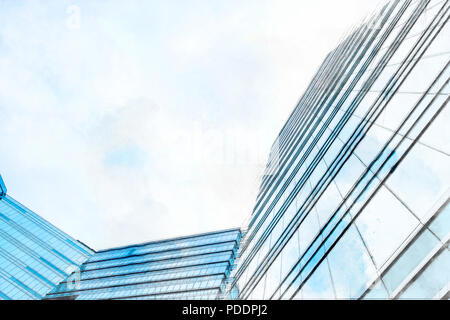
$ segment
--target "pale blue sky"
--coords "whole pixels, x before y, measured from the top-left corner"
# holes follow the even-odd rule
[[[96,249],[236,226],[251,212],[262,172],[271,144],[324,57],[337,43],[342,35],[374,9],[378,1],[343,0],[293,1],[229,1],[0,1],[0,171],[7,185],[9,194],[60,228]]]

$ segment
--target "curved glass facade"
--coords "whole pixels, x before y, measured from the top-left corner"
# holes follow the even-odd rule
[[[449,106],[450,46],[449,1],[435,0],[411,1],[391,1],[351,32],[325,59],[274,143],[250,222],[244,233],[238,256],[238,267],[233,273],[232,287],[239,292],[239,299],[356,299],[449,298],[450,256],[448,247],[450,224],[449,208],[450,184],[450,110]]]

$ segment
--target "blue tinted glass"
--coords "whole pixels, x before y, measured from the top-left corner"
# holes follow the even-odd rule
[[[227,294],[225,289],[235,256],[240,235],[240,230],[226,230],[226,231],[134,245],[122,248],[114,248],[96,253],[75,272],[68,280],[61,283],[56,289],[45,297],[49,299],[63,298],[70,299],[207,299],[228,298]]]

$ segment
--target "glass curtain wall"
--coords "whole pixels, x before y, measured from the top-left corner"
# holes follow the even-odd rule
[[[395,0],[387,3],[375,13],[349,32],[338,46],[329,53],[274,142],[250,222],[245,228],[238,256],[238,267],[232,272],[232,286],[241,299],[445,299],[449,298],[450,256],[448,247],[450,226],[450,137],[449,78],[450,44],[449,1],[435,0]]]
[[[239,229],[232,229],[223,231],[146,243],[99,251],[95,254],[65,281],[58,285],[56,289],[47,295],[46,299],[81,299],[85,300],[98,299],[229,299],[235,297],[232,293],[226,295],[229,275],[234,265],[234,260],[241,234]]]

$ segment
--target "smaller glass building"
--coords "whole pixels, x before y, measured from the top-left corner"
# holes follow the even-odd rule
[[[49,292],[55,288],[57,284],[64,280],[85,261],[93,254],[92,250],[80,242],[74,239],[57,228],[7,195],[7,189],[0,175],[0,300],[16,300],[41,299]]]
[[[239,228],[202,234],[103,250],[96,253],[65,281],[58,285],[56,289],[47,295],[45,299],[81,299],[85,300],[96,299],[220,299],[233,297],[225,295],[227,284],[237,250],[241,235]]]

